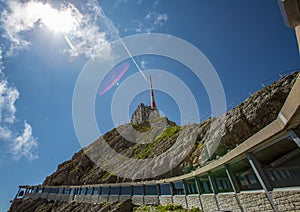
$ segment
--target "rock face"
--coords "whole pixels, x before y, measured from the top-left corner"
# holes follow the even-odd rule
[[[143,179],[156,179],[169,177],[182,174],[201,166],[205,165],[207,161],[215,159],[222,156],[237,146],[251,136],[270,123],[276,118],[286,99],[299,73],[295,73],[285,77],[265,88],[257,92],[247,99],[241,104],[231,110],[219,118],[210,118],[199,124],[195,124],[181,127],[177,126],[166,118],[161,118],[155,119],[150,123],[139,125],[135,125],[129,124],[118,127],[107,133],[87,147],[75,154],[72,159],[59,165],[57,171],[51,175],[47,177],[43,184],[48,185],[74,185],[89,184],[108,183],[129,181]],[[130,167],[136,167],[136,176],[125,175],[121,177],[114,176],[122,174],[113,171],[106,171],[110,165],[125,172],[129,172]],[[157,176],[149,172],[163,164],[168,164],[163,168],[168,171]],[[171,158],[167,157],[159,160],[149,160],[154,158],[158,158],[166,152],[173,152],[174,146],[177,148]],[[123,156],[122,160],[116,159],[115,152]],[[147,167],[142,163],[142,159],[149,161]],[[188,143],[190,148],[185,148]],[[142,175],[148,172],[147,175]]]
[[[120,203],[114,202],[116,203],[104,203],[100,204],[90,203],[81,203],[73,201],[74,202],[52,201],[48,201],[45,199],[21,199],[19,200],[15,200],[10,210],[12,212],[30,211],[31,212],[53,212],[51,211],[60,212],[79,212],[83,211],[94,212],[106,212],[110,211],[117,212],[124,212],[133,211],[133,205],[130,200]]]

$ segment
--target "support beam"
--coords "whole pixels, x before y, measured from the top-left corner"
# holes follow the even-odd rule
[[[240,192],[240,188],[235,177],[234,176],[234,175],[229,165],[225,165],[226,173],[228,177],[232,187],[235,193],[239,193]]]
[[[186,185],[184,181],[185,180],[182,180],[184,192],[185,198],[186,208],[190,208],[188,206],[187,196],[187,192]]]
[[[232,187],[235,193],[235,197],[239,207],[240,208],[242,212],[244,212],[244,210],[241,203],[239,197],[238,199],[237,193],[241,192],[240,191],[240,188],[237,182],[235,176],[234,178],[234,174],[231,169],[229,165],[225,165],[226,171],[226,173],[228,177]]]
[[[214,195],[214,197],[218,210],[220,210],[219,204],[217,199],[216,195],[218,192],[214,177],[210,172],[208,175],[208,177],[209,181]]]
[[[210,172],[208,175],[208,177],[213,193],[215,194],[219,193],[218,192],[214,177]]]
[[[171,196],[172,204],[174,204],[174,200],[173,196],[174,198],[173,186],[171,182],[170,181],[169,186],[171,192]]]
[[[196,177],[193,179],[195,180],[196,188],[198,193],[199,201],[201,209],[202,210],[204,210],[201,198],[200,194],[201,195],[200,183],[198,178]]]
[[[146,192],[146,188],[145,184],[141,185],[143,186],[143,205],[145,205],[145,198]]]
[[[269,192],[272,188],[271,184],[269,183],[267,178],[262,169],[261,164],[260,164],[252,153],[247,153],[246,156],[257,178],[259,182],[264,190],[267,197],[274,211],[278,212],[278,209]]]
[[[292,130],[289,130],[288,133],[289,135],[292,139],[297,145],[300,149],[300,139],[296,133]]]

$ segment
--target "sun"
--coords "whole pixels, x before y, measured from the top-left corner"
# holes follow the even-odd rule
[[[47,27],[51,30],[55,31],[56,32],[64,32],[66,33],[70,31],[74,28],[75,24],[74,22],[75,22],[74,18],[70,12],[71,11],[57,11],[53,9],[48,9],[50,10],[46,10],[44,14],[43,21],[46,27]]]
[[[47,3],[47,4],[39,2],[32,2],[32,4],[28,4],[26,12],[27,12],[29,18],[31,18],[35,21],[39,21],[39,23],[43,25],[49,29],[55,32],[58,32],[67,33],[73,30],[77,28],[79,23],[78,20],[74,14],[74,11],[70,8],[65,8],[61,10],[58,10],[52,7],[51,6],[51,5]]]

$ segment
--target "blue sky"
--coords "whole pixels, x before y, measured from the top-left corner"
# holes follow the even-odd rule
[[[189,42],[203,52],[213,65],[224,87],[227,104],[235,100],[241,101],[247,97],[249,93],[258,90],[261,82],[281,72],[297,69],[300,65],[299,55],[294,31],[284,25],[277,2],[272,0],[264,1],[258,0],[246,1],[234,0],[224,1],[180,0],[176,1],[164,0],[149,1],[143,0],[100,0],[77,0],[63,1],[63,7],[56,1],[48,1],[50,4],[41,4],[29,0],[25,3],[14,1],[0,1],[1,22],[0,37],[2,61],[0,84],[0,176],[1,183],[0,202],[0,211],[6,211],[9,206],[9,200],[13,198],[19,185],[42,183],[46,176],[55,171],[58,164],[68,159],[81,148],[74,129],[72,115],[72,101],[74,88],[78,77],[88,61],[97,56],[105,57],[101,51],[102,45],[108,44],[116,39],[141,33],[161,33],[173,35]],[[208,96],[202,84],[189,69],[177,61],[153,55],[142,55],[134,58],[141,70],[158,69],[166,71],[182,79],[192,92],[198,104],[200,115],[211,112]],[[98,125],[103,134],[114,127],[111,118],[111,102],[117,87],[126,79],[139,71],[131,59],[129,69],[115,86],[102,96],[95,95],[95,112]],[[168,93],[156,91],[156,101],[159,109],[172,120],[178,123],[194,120],[180,120],[180,108]],[[140,102],[150,105],[149,94],[146,90],[135,97],[127,110],[129,117]],[[65,22],[69,28],[54,18],[60,17],[58,11],[62,11],[66,18]],[[37,9],[48,11],[48,16],[37,12]]]

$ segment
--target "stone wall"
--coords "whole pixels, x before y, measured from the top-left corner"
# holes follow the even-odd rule
[[[273,211],[273,210],[269,201],[267,198],[266,194],[263,192],[242,192],[238,194],[238,197],[242,206],[245,212],[246,211]]]
[[[133,195],[132,198],[132,202],[133,204],[142,205],[144,204],[144,196],[140,195]]]
[[[130,195],[127,196],[121,196],[119,197],[119,201],[125,201],[132,198],[131,197]]]
[[[100,203],[99,198],[99,196],[97,195],[93,195],[92,198],[92,203]]]
[[[172,196],[159,196],[160,205],[174,204],[173,203]]]
[[[220,208],[220,210],[233,211],[241,211],[240,207],[239,207],[237,199],[236,200],[236,196],[233,192],[233,194],[219,194],[216,196],[217,198],[218,203]]]
[[[88,203],[92,203],[92,195],[88,194],[84,196],[86,197],[85,198],[84,201]]]
[[[108,200],[108,196],[99,196],[99,202],[101,203],[109,201]]]
[[[108,202],[117,202],[119,200],[119,196],[117,195],[109,195]]]
[[[283,211],[300,211],[300,191],[296,191],[290,190],[292,191],[273,191],[272,190],[271,195],[280,212]]]
[[[138,205],[157,205],[176,204],[181,205],[185,208],[190,208],[197,207],[207,212],[220,210],[221,211],[242,211],[240,207],[242,207],[243,211],[273,211],[270,203],[264,191],[252,191],[246,192],[244,191],[237,194],[231,193],[224,193],[215,195],[211,194],[203,194],[199,196],[197,194],[185,196],[184,195],[164,196],[149,195],[147,196],[139,195],[129,196],[117,196],[79,195],[75,195],[74,200],[81,203],[97,203],[110,202],[110,203],[119,201],[123,202],[129,199],[132,199],[132,203]],[[300,211],[300,190],[277,190],[270,192],[272,198],[279,211]],[[42,198],[55,201],[55,200],[72,201],[73,195],[62,194],[26,193],[23,199],[38,199]],[[239,206],[238,199],[240,203]]]
[[[200,201],[199,197],[200,198],[201,197],[197,194],[193,195],[189,195],[187,196],[188,208],[190,208],[190,209],[194,207],[198,207],[198,208],[202,209]]]
[[[159,205],[159,197],[156,195],[146,195],[148,196],[144,196],[144,205]]]
[[[181,205],[185,208],[186,208],[188,207],[186,203],[187,199],[186,201],[186,196],[184,195],[175,195],[177,196],[173,196],[173,204],[180,205]]]
[[[215,198],[216,197],[212,194],[205,194],[200,196],[201,198],[201,199],[203,206],[203,210],[206,211],[214,211],[218,210],[218,208]]]

